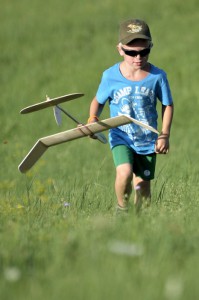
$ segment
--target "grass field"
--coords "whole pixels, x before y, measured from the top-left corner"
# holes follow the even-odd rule
[[[0,203],[0,300],[63,299],[102,299],[171,300],[175,299],[192,300],[198,299],[199,291],[198,281],[199,269],[199,207],[198,124],[197,126],[199,105],[198,88],[198,31],[197,22],[199,18],[198,1],[194,0],[184,2],[179,0],[101,1],[81,0],[17,1],[1,0],[0,16],[1,20],[0,33],[1,50],[0,55],[0,66],[1,108],[0,112],[1,136]],[[152,185],[153,201],[151,207],[137,216],[132,205],[127,217],[118,219],[115,215],[115,205],[114,182],[115,172],[109,146],[85,138],[49,149],[34,167],[25,175],[20,174],[17,168],[19,164],[38,138],[74,127],[75,123],[63,116],[63,125],[58,129],[51,109],[27,115],[19,115],[22,108],[45,99],[47,94],[51,98],[74,92],[84,92],[85,96],[62,106],[83,122],[87,120],[90,101],[95,94],[103,70],[112,65],[120,59],[116,50],[119,22],[130,17],[143,18],[149,23],[153,37],[154,47],[149,60],[167,72],[175,102],[175,114],[172,131],[170,155],[158,157],[156,177]],[[109,116],[108,106],[103,112],[102,119]]]

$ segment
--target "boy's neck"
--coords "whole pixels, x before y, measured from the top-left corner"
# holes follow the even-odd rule
[[[134,81],[139,81],[143,79],[148,76],[148,75],[150,71],[150,63],[147,62],[145,66],[142,68],[138,68],[136,69],[129,65],[124,61],[120,64],[120,71],[121,73],[126,79]]]

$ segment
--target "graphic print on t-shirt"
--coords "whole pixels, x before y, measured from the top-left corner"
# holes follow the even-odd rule
[[[112,102],[111,100],[111,105],[117,105],[117,109],[118,115],[127,115],[132,117],[146,124],[150,125],[153,123],[153,119],[154,115],[153,116],[154,100],[155,102],[154,95],[154,91],[144,86],[140,86],[136,85],[134,89],[130,86],[125,87],[115,92],[114,95]],[[145,145],[146,142],[150,142],[153,138],[150,133],[150,131],[137,125],[133,126],[130,124],[124,125],[119,128],[128,134],[134,142],[134,145],[137,147]]]

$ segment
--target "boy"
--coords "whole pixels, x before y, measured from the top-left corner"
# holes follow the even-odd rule
[[[92,101],[90,107],[90,115],[88,123],[97,121],[106,102],[109,101],[110,113],[111,118],[124,113],[157,129],[157,119],[158,117],[156,109],[157,99],[162,103],[162,129],[159,137],[154,133],[139,126],[132,123],[109,130],[109,141],[116,169],[115,190],[118,203],[118,209],[126,211],[128,208],[128,201],[132,191],[132,179],[135,192],[134,204],[138,210],[141,206],[143,200],[149,205],[151,198],[150,182],[154,177],[156,158],[156,153],[165,154],[169,152],[169,139],[173,113],[173,102],[168,81],[165,72],[148,62],[149,54],[153,45],[149,27],[144,21],[136,19],[132,19],[124,22],[120,25],[119,40],[117,47],[119,54],[123,57],[123,61],[116,64],[104,72],[96,95]]]

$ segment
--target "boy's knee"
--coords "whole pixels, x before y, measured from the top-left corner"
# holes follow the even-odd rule
[[[132,181],[133,175],[132,168],[130,166],[126,166],[120,165],[122,166],[118,166],[116,170],[116,172],[117,178],[118,178],[123,181]]]

